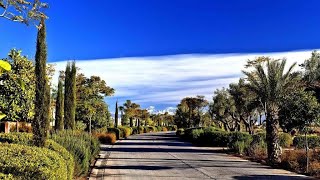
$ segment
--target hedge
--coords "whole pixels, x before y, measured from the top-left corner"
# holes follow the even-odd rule
[[[320,137],[318,136],[307,136],[308,143],[308,147],[311,148],[313,148],[320,147]],[[305,148],[305,136],[296,136],[293,140],[293,145],[297,148]]]
[[[132,133],[132,128],[130,127],[125,126],[121,126],[117,128],[120,129],[122,132],[121,133],[125,139],[126,138],[129,137]]]
[[[63,146],[65,148],[73,155],[75,163],[75,168],[74,172],[76,176],[86,175],[88,172],[91,161],[97,156],[100,150],[100,145],[98,139],[88,134],[89,133],[70,131],[60,131],[56,133],[51,135],[51,139]]]
[[[115,133],[111,132],[112,133],[107,133],[103,132],[105,133],[95,133],[94,136],[99,139],[100,142],[104,144],[112,144],[112,145],[116,143],[116,137]]]
[[[109,132],[112,132],[116,134],[116,136],[117,140],[118,140],[123,137],[122,131],[118,128],[107,128],[108,133]]]
[[[41,148],[33,146],[22,145],[18,144],[14,144],[0,143],[0,172],[4,174],[12,174],[15,178],[13,179],[46,179],[51,180],[55,179],[68,180],[68,174],[67,167],[64,160],[61,155],[54,151],[50,150],[46,148]]]
[[[63,147],[59,144],[55,142],[52,140],[48,139],[45,144],[45,148],[47,148],[56,152],[61,155],[61,156],[65,161],[67,168],[68,179],[73,179],[74,169],[74,159],[72,155]],[[23,145],[33,146],[33,135],[30,133],[1,133],[0,136],[0,142],[11,143]]]
[[[183,128],[179,128],[176,132],[176,135],[181,137],[182,136],[184,135],[184,129]]]
[[[4,174],[0,172],[0,180],[13,180],[18,178],[14,178],[12,174]]]

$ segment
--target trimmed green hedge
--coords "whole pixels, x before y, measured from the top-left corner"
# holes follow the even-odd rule
[[[48,139],[45,144],[45,148],[47,148],[56,152],[66,161],[64,163],[66,164],[67,168],[68,179],[73,179],[74,167],[74,160],[72,155],[63,147],[57,143],[52,140]],[[7,143],[11,144],[9,143],[24,145],[33,146],[33,135],[30,133],[1,133],[0,136],[0,142]]]
[[[125,126],[121,126],[117,128],[121,131],[120,135],[121,133],[125,139],[126,138],[129,137],[132,133],[132,128],[130,127]]]
[[[13,143],[25,145],[33,145],[33,134],[29,133],[21,133],[14,132],[10,133],[0,133],[0,142],[5,143],[5,142],[9,143]]]
[[[22,145],[18,144],[14,144],[0,143],[0,171],[4,174],[11,174],[17,179],[45,179],[52,180],[56,179],[67,180],[68,176],[67,165],[66,167],[65,161],[60,154],[54,151],[45,148],[41,148],[33,146]]]
[[[121,129],[117,128],[107,128],[108,133],[109,132],[112,132],[116,134],[117,140],[118,140],[123,137],[123,133],[122,133]]]
[[[14,178],[12,174],[4,174],[0,172],[0,180],[13,180],[18,178]]]
[[[320,137],[318,136],[307,136],[308,143],[308,147],[311,148],[313,148],[320,147]],[[293,145],[297,148],[305,148],[305,136],[296,136],[293,140]]]
[[[88,173],[90,164],[93,159],[99,154],[100,148],[100,144],[97,138],[95,138],[88,134],[89,133],[70,131],[60,131],[56,133],[51,135],[51,139],[58,143],[65,148],[73,155],[75,163],[75,168],[74,172],[76,176],[86,175]]]

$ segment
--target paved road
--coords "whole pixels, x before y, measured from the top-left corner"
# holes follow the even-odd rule
[[[219,152],[215,148],[199,147],[192,146],[190,143],[183,142],[174,136],[173,132],[165,133],[143,134],[142,135],[132,136],[128,139],[119,141],[116,145],[110,146],[102,146],[101,157],[97,162],[96,166],[93,170],[90,179],[114,179],[118,180],[144,179],[148,180],[153,179],[182,179],[233,179],[240,180],[247,179],[251,180],[262,179],[307,179],[306,177],[289,172],[284,170],[272,169],[270,167],[261,165],[257,163],[251,162]]]

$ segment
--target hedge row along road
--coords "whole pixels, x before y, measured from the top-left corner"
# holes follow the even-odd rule
[[[251,180],[262,179],[310,179],[304,176],[296,174],[285,170],[275,169],[253,162],[248,161],[219,152],[219,149],[210,147],[196,147],[189,143],[180,141],[175,135],[175,132],[162,132],[158,133],[153,133],[131,136],[127,139],[118,141],[114,146],[102,146],[101,157],[97,162],[95,167],[92,172],[90,180],[101,179],[123,179],[127,180],[136,179],[222,179],[247,179]]]

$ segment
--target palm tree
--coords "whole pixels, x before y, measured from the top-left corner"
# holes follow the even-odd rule
[[[267,145],[268,159],[270,163],[280,163],[281,148],[279,144],[278,128],[279,126],[279,119],[278,115],[279,111],[279,106],[284,96],[294,88],[294,80],[298,74],[296,73],[291,73],[296,63],[292,64],[289,68],[287,72],[283,72],[286,64],[286,60],[273,60],[269,58],[266,58],[266,65],[265,69],[261,62],[253,65],[255,71],[251,72],[242,71],[247,77],[248,82],[249,80],[248,89],[250,90],[256,95],[264,109],[266,117],[266,133]]]

